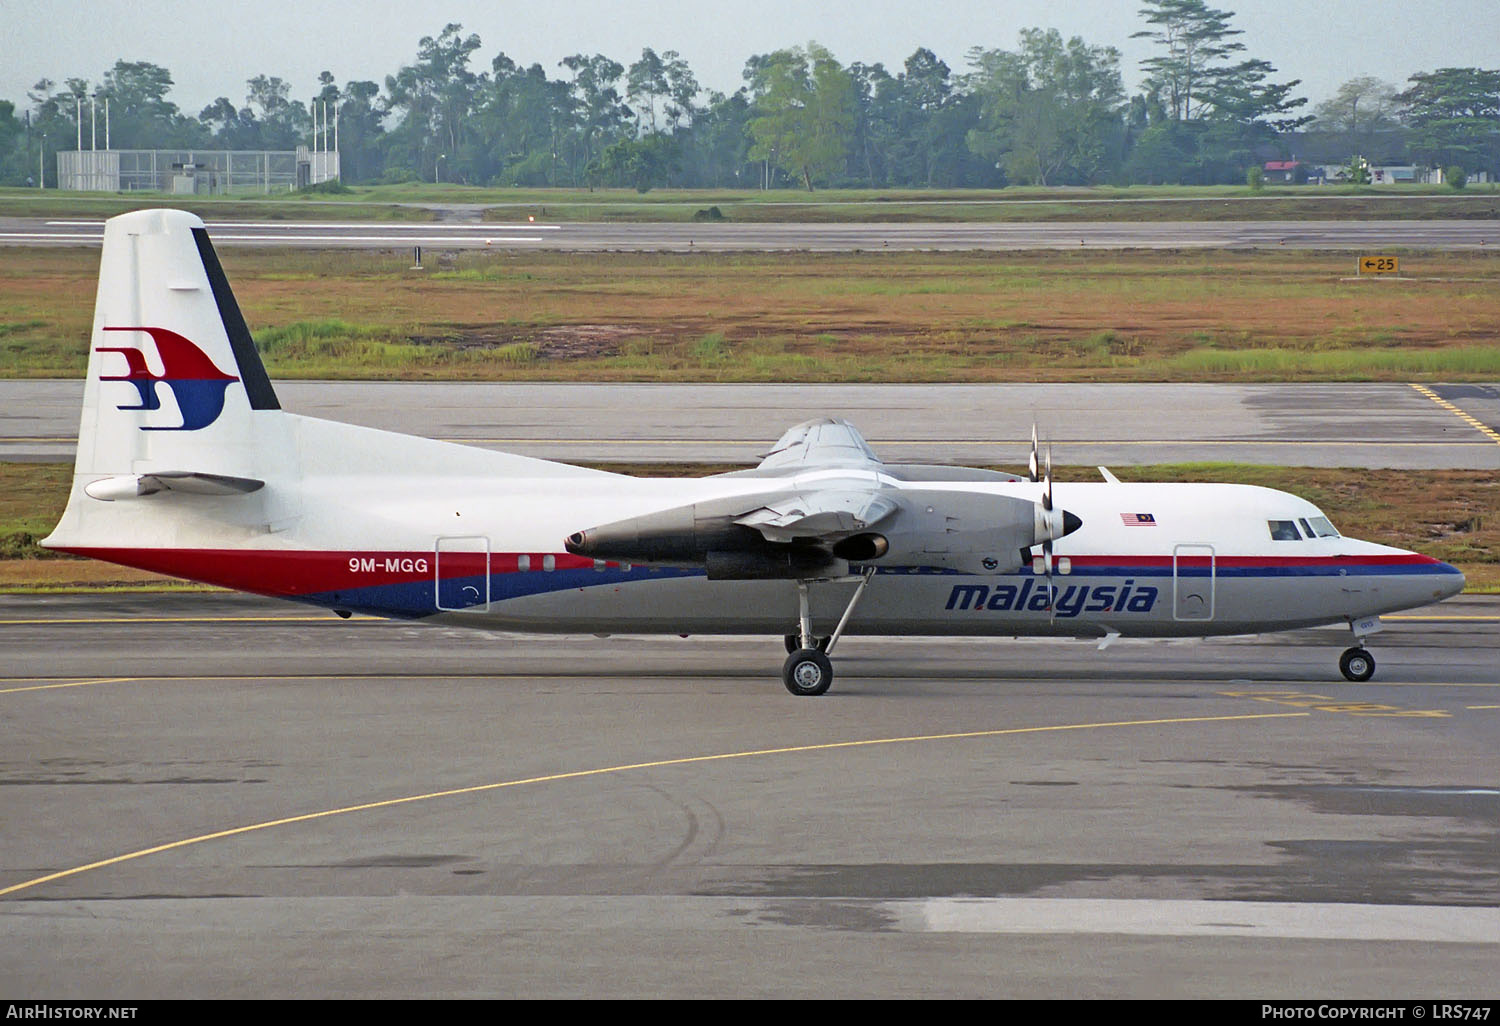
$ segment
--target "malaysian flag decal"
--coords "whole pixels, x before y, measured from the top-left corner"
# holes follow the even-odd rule
[[[1152,527],[1156,526],[1156,521],[1153,513],[1123,513],[1120,514],[1122,521],[1125,526],[1147,527]]]

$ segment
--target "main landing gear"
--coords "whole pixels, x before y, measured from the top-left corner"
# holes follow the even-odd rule
[[[866,569],[839,622],[832,635],[820,639],[813,634],[809,604],[809,581],[801,580],[796,582],[799,607],[799,634],[786,636],[785,641],[789,654],[782,668],[783,683],[790,693],[800,696],[817,696],[828,692],[833,680],[833,668],[829,656],[841,635],[875,571],[871,567]]]

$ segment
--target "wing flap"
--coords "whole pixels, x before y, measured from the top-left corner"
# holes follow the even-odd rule
[[[774,501],[737,518],[735,522],[758,531],[770,542],[789,542],[797,538],[832,540],[865,530],[889,517],[899,506],[891,497],[877,490],[820,490]]]

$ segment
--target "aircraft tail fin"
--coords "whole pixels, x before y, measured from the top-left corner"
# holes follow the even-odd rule
[[[105,230],[76,467],[78,475],[200,472],[254,477],[248,462],[254,415],[279,410],[280,405],[201,219],[187,212],[163,209],[133,212],[108,220]]]

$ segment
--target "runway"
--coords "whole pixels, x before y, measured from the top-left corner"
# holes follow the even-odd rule
[[[966,464],[1025,464],[1033,422],[1052,443],[1057,464],[1085,466],[1211,461],[1338,467],[1500,469],[1500,387],[1490,385],[1316,384],[721,385],[410,382],[276,382],[281,404],[291,412],[564,461],[754,463],[786,428],[813,416],[845,416],[864,432],[884,461]],[[76,442],[82,381],[0,381],[0,460],[71,460]]]
[[[687,251],[1002,251],[1052,249],[1250,249],[1267,248],[1376,250],[1401,249],[1464,249],[1500,245],[1500,220],[1274,221],[863,223],[670,223],[530,222],[209,222],[207,226],[216,246],[267,246],[388,249],[421,246],[433,249],[502,248],[588,252]],[[102,239],[102,220],[0,217],[0,246],[97,245]]]
[[[837,655],[841,678],[824,699],[793,699],[778,683],[779,639],[578,638],[483,634],[331,615],[243,596],[0,597],[5,830],[0,838],[0,988],[14,1000],[79,994],[124,999],[208,997],[1435,997],[1487,994],[1500,946],[1500,675],[1500,600],[1469,597],[1391,620],[1373,645],[1382,666],[1374,682],[1350,686],[1336,677],[1340,630],[1172,644],[981,641],[848,639]]]

